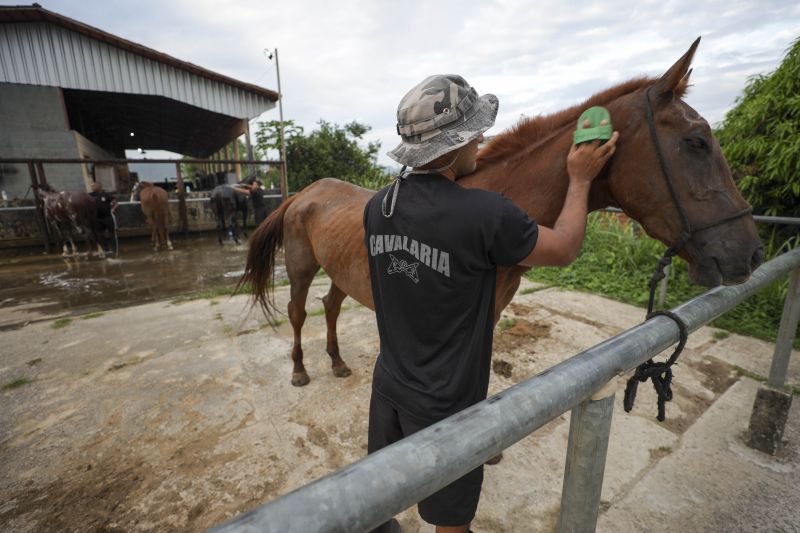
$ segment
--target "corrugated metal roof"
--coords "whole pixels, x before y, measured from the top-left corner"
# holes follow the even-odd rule
[[[17,6],[0,6],[0,82],[54,86],[64,88],[162,96],[237,118],[252,118],[273,107],[279,96],[276,92],[230,78],[123,39],[39,7]]]

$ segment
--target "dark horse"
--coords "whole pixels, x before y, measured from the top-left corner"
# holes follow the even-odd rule
[[[247,199],[247,195],[236,191],[234,188],[228,185],[219,185],[213,189],[210,199],[212,208],[214,212],[217,221],[218,239],[220,245],[223,245],[223,236],[227,231],[238,246],[239,242],[237,234],[236,221],[236,212],[242,212],[242,232],[246,238],[246,225],[248,210]]]
[[[592,184],[589,201],[591,211],[614,205],[639,222],[648,234],[668,245],[686,240],[678,254],[688,262],[691,279],[707,287],[744,282],[763,259],[763,249],[746,202],[738,192],[720,148],[706,120],[682,100],[688,84],[688,71],[699,40],[659,79],[637,78],[595,95],[582,104],[549,116],[526,119],[493,139],[480,153],[476,172],[457,181],[461,186],[494,190],[510,198],[542,226],[552,227],[562,209],[568,185],[565,159],[572,143],[572,135],[580,113],[590,106],[606,106],[620,135],[616,153]],[[270,287],[277,249],[284,245],[286,270],[291,284],[288,313],[294,332],[292,384],[300,386],[310,382],[302,360],[301,331],[306,315],[305,304],[309,286],[321,266],[333,282],[323,301],[328,330],[327,347],[335,376],[348,376],[350,371],[340,356],[335,324],[346,294],[371,309],[373,305],[362,222],[364,206],[375,192],[333,179],[317,181],[281,205],[252,235],[245,272],[239,283],[252,285],[254,298],[269,316],[275,309]],[[497,269],[495,321],[511,300],[526,267]],[[667,180],[659,162],[659,150],[672,181]],[[686,218],[695,231],[684,232]]]
[[[97,232],[97,206],[95,200],[86,191],[56,191],[49,185],[45,184],[38,186],[39,193],[43,203],[45,216],[47,222],[53,230],[62,248],[62,255],[66,257],[77,254],[77,249],[74,242],[73,237],[78,235],[83,236],[87,244],[87,253],[91,254],[92,249],[96,247],[97,253],[101,258],[105,258],[105,254],[102,248],[98,243]],[[71,252],[67,246],[67,241],[71,247]]]

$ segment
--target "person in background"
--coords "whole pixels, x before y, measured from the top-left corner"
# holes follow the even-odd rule
[[[248,195],[251,198],[254,210],[255,225],[258,226],[262,221],[266,219],[267,213],[266,206],[264,200],[264,191],[261,180],[254,179],[251,185],[249,185],[245,182],[241,182],[234,186],[232,186],[234,190],[240,193]]]
[[[257,226],[267,218],[267,211],[264,199],[264,190],[262,186],[262,182],[260,180],[256,179],[253,183],[250,190],[250,195],[254,210],[255,224]]]
[[[101,242],[101,245],[106,252],[110,251],[109,239],[106,235],[106,231],[110,232],[113,237],[116,231],[116,226],[113,214],[117,210],[118,204],[114,196],[104,191],[102,184],[98,182],[94,182],[91,187],[92,191],[90,194],[95,200],[97,207],[97,224],[95,229],[98,238]]]

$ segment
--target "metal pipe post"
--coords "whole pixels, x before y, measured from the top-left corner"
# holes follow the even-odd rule
[[[245,144],[247,153],[247,157],[249,160],[253,160],[253,149],[251,139],[251,134],[250,127],[248,119],[242,119],[244,124],[245,136]],[[257,175],[257,166],[253,166],[248,168],[248,175]]]
[[[41,184],[38,182],[36,170],[32,161],[27,164],[32,186],[36,211],[36,220],[38,225],[44,242],[46,255],[50,253],[51,237],[49,230],[48,223],[44,211],[43,202],[39,193],[38,185]]]
[[[181,163],[176,163],[176,176],[177,194],[179,202],[179,210],[180,230],[184,236],[188,236],[188,220],[186,204],[186,194],[182,176]]]
[[[275,52],[275,56],[277,79],[279,98],[278,102],[279,102],[280,133],[281,153],[281,193],[285,201],[288,197],[288,173],[286,157],[284,129],[284,122],[282,104],[283,96],[281,88],[280,74],[278,54],[278,50],[276,47]]]
[[[769,385],[775,388],[780,388],[784,386],[791,352],[800,317],[800,267],[792,272],[781,319],[768,381]]]
[[[591,532],[595,530],[599,509],[614,402],[613,393],[597,400],[590,398],[572,409],[565,469],[558,529],[559,533],[576,532]]]

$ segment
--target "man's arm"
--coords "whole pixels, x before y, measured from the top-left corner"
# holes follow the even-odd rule
[[[585,234],[589,192],[591,183],[615,151],[615,147],[618,137],[618,132],[614,132],[612,138],[601,146],[597,140],[577,146],[573,145],[567,158],[567,168],[569,176],[569,186],[562,210],[552,229],[539,226],[537,243],[529,256],[518,264],[526,267],[539,266],[567,266],[577,257]]]

